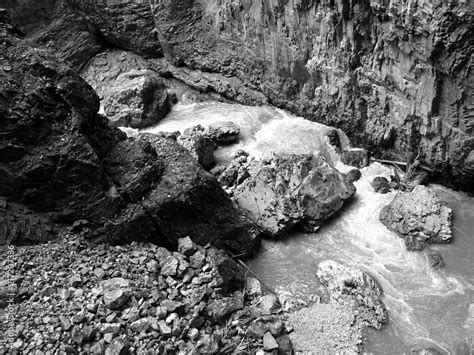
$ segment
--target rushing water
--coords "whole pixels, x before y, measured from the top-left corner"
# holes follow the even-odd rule
[[[383,331],[371,333],[366,351],[380,354],[408,353],[413,346],[429,347],[434,344],[439,348],[453,354],[459,352],[459,344],[472,342],[474,333],[474,263],[474,199],[464,194],[439,186],[433,186],[439,196],[453,208],[454,214],[453,230],[455,240],[449,245],[436,246],[443,256],[446,266],[441,270],[431,270],[422,252],[407,252],[401,239],[384,227],[378,219],[380,209],[394,198],[394,193],[380,194],[374,193],[369,183],[376,175],[389,177],[391,170],[378,163],[362,169],[362,178],[356,183],[357,191],[354,201],[315,234],[293,233],[290,237],[280,241],[264,241],[261,253],[249,265],[269,287],[307,299],[320,288],[316,273],[318,262],[327,259],[332,259],[367,270],[379,281],[384,290],[384,302],[389,310],[390,324]],[[325,140],[325,133],[332,128],[292,116],[281,110],[269,107],[250,107],[218,103],[200,103],[188,105],[178,104],[167,118],[148,131],[182,131],[197,124],[206,126],[214,122],[229,120],[241,127],[241,136],[238,144],[218,150],[217,155],[220,160],[228,160],[237,149],[244,149],[258,159],[271,152],[282,153],[299,153],[318,152],[327,156],[342,170],[346,168],[337,162],[337,157]],[[344,135],[340,133],[343,145],[349,144]]]

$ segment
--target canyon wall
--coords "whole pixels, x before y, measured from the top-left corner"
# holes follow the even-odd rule
[[[33,39],[53,48],[59,56],[80,70],[94,54],[106,47],[116,47],[135,52],[147,58],[165,57],[175,67],[185,67],[198,70],[201,76],[217,73],[250,89],[263,93],[271,104],[288,109],[306,118],[341,128],[351,137],[354,143],[366,145],[379,157],[404,160],[419,153],[422,164],[435,171],[438,178],[472,191],[474,184],[474,155],[472,85],[473,12],[467,1],[415,0],[385,1],[355,0],[140,0],[65,0],[56,2],[43,0],[35,3],[44,3],[41,20],[42,26],[32,27],[38,16],[25,16],[25,11],[21,12],[20,26]],[[239,95],[239,91],[226,90],[228,98]],[[32,0],[8,0],[18,6]],[[216,90],[211,86],[204,89]]]

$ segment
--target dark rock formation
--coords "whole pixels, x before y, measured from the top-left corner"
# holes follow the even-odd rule
[[[362,175],[359,169],[352,169],[346,173],[346,175],[349,181],[353,182],[358,181],[361,177]]]
[[[359,269],[348,267],[331,260],[327,260],[320,263],[318,267],[317,275],[320,280],[328,289],[331,299],[341,303],[349,301],[357,304],[359,308],[359,317],[369,325],[377,329],[381,329],[384,324],[388,322],[388,314],[381,298],[383,291],[376,281],[366,273]]]
[[[8,0],[6,5],[11,8],[22,29],[31,37],[51,48],[62,58],[80,68],[104,46],[118,47],[148,57],[165,57],[176,66],[169,66],[166,74],[183,80],[202,91],[216,91],[239,102],[254,103],[267,101],[259,92],[263,93],[273,105],[286,108],[305,117],[340,128],[352,137],[357,144],[363,143],[379,156],[404,161],[413,153],[422,152],[421,163],[431,168],[440,178],[472,191],[474,172],[474,142],[467,90],[471,74],[472,12],[467,3],[404,1],[389,4],[366,1],[354,3],[342,1],[329,2],[292,0],[286,2],[204,1],[158,1],[154,2],[70,0],[62,2],[54,0],[27,0],[20,3]]]
[[[146,135],[139,139],[127,139],[121,131],[109,127],[106,118],[98,114],[99,100],[92,88],[73,71],[59,64],[46,53],[11,35],[12,27],[6,26],[1,38],[0,81],[0,131],[2,149],[9,152],[0,160],[0,195],[2,199],[0,216],[6,227],[1,230],[1,244],[8,242],[19,243],[41,239],[51,239],[44,225],[71,224],[78,220],[87,220],[92,231],[89,237],[112,242],[121,242],[133,240],[147,240],[176,247],[178,238],[190,235],[200,244],[210,242],[221,247],[228,247],[237,252],[254,250],[254,243],[248,233],[250,223],[244,220],[235,209],[232,202],[213,177],[202,169],[186,150],[170,139]]]
[[[382,176],[378,176],[373,179],[371,183],[370,183],[375,192],[383,194],[390,192],[391,188],[390,182],[384,177]]]
[[[268,162],[256,162],[250,165],[247,170],[249,175],[234,191],[234,199],[240,208],[245,211],[264,233],[270,236],[278,236],[297,226],[306,231],[316,231],[322,223],[341,209],[345,201],[355,194],[355,187],[347,178],[332,167],[321,157],[312,155],[292,155],[287,157],[276,157]]]
[[[211,169],[215,161],[214,152],[215,146],[213,142],[205,136],[201,134],[197,133],[192,134],[188,135],[185,134],[181,135],[177,138],[177,142],[189,151],[194,158],[207,170]]]
[[[389,229],[395,232],[403,238],[408,250],[421,250],[427,245],[433,243],[446,243],[450,242],[452,237],[451,226],[452,210],[439,200],[435,193],[423,185],[419,185],[414,188],[412,192],[402,193],[398,193],[392,202],[388,205],[382,208],[379,218],[381,222]]]
[[[341,152],[341,162],[347,165],[353,166],[358,168],[360,169],[368,165],[369,163],[369,156],[367,150],[359,148],[350,148],[352,149],[348,149]]]
[[[240,130],[233,122],[229,121],[225,121],[212,124],[206,129],[205,133],[208,138],[217,144],[223,145],[235,143],[238,141],[238,137],[240,132]]]

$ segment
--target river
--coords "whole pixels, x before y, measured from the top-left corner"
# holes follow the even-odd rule
[[[361,170],[362,178],[355,183],[357,191],[354,201],[315,234],[294,233],[282,241],[264,240],[261,252],[248,266],[269,286],[281,292],[288,292],[304,299],[320,292],[320,284],[316,276],[317,265],[321,260],[332,259],[363,269],[375,277],[385,290],[383,300],[389,312],[390,324],[381,331],[370,332],[365,351],[378,354],[391,354],[410,353],[415,346],[428,347],[433,345],[451,354],[462,353],[462,345],[473,341],[474,329],[474,198],[438,185],[432,186],[442,200],[446,201],[453,210],[453,242],[448,245],[438,245],[434,246],[443,256],[446,266],[440,270],[431,269],[422,253],[407,251],[401,239],[384,227],[378,219],[380,209],[394,198],[394,192],[383,195],[375,193],[369,183],[376,176],[390,177],[390,168],[376,163]],[[204,126],[217,121],[232,121],[241,128],[240,143],[216,151],[217,160],[229,160],[237,149],[243,149],[258,159],[273,152],[281,154],[296,153],[322,153],[341,170],[348,169],[340,163],[332,147],[326,143],[325,134],[332,128],[293,116],[284,111],[270,107],[253,107],[213,102],[188,104],[176,104],[169,115],[156,126],[145,130],[149,132],[168,131],[181,131],[197,124]],[[344,147],[350,143],[341,131],[340,136]]]

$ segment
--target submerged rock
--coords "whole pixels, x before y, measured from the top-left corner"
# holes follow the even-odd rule
[[[382,208],[379,218],[382,223],[389,229],[395,232],[404,239],[406,245],[408,250],[421,250],[427,245],[433,243],[447,243],[451,241],[452,235],[451,226],[452,210],[438,199],[437,195],[427,187],[418,184],[411,192],[403,193],[398,193],[390,204]]]
[[[391,187],[390,183],[386,178],[381,176],[378,176],[373,179],[371,183],[370,183],[375,192],[383,194],[390,192]]]
[[[383,292],[377,281],[360,269],[346,266],[331,260],[327,260],[320,263],[318,267],[317,275],[320,280],[328,289],[331,299],[337,302],[342,303],[349,301],[355,302],[359,308],[358,317],[368,325],[380,330],[384,323],[388,323],[388,314],[381,298]]]
[[[311,155],[293,155],[285,157],[275,157],[267,162],[254,162],[248,169],[250,176],[233,191],[235,201],[261,229],[266,234],[274,237],[279,236],[297,226],[306,231],[315,231],[327,219],[336,213],[355,192],[355,187],[345,176],[332,167],[322,157]]]

